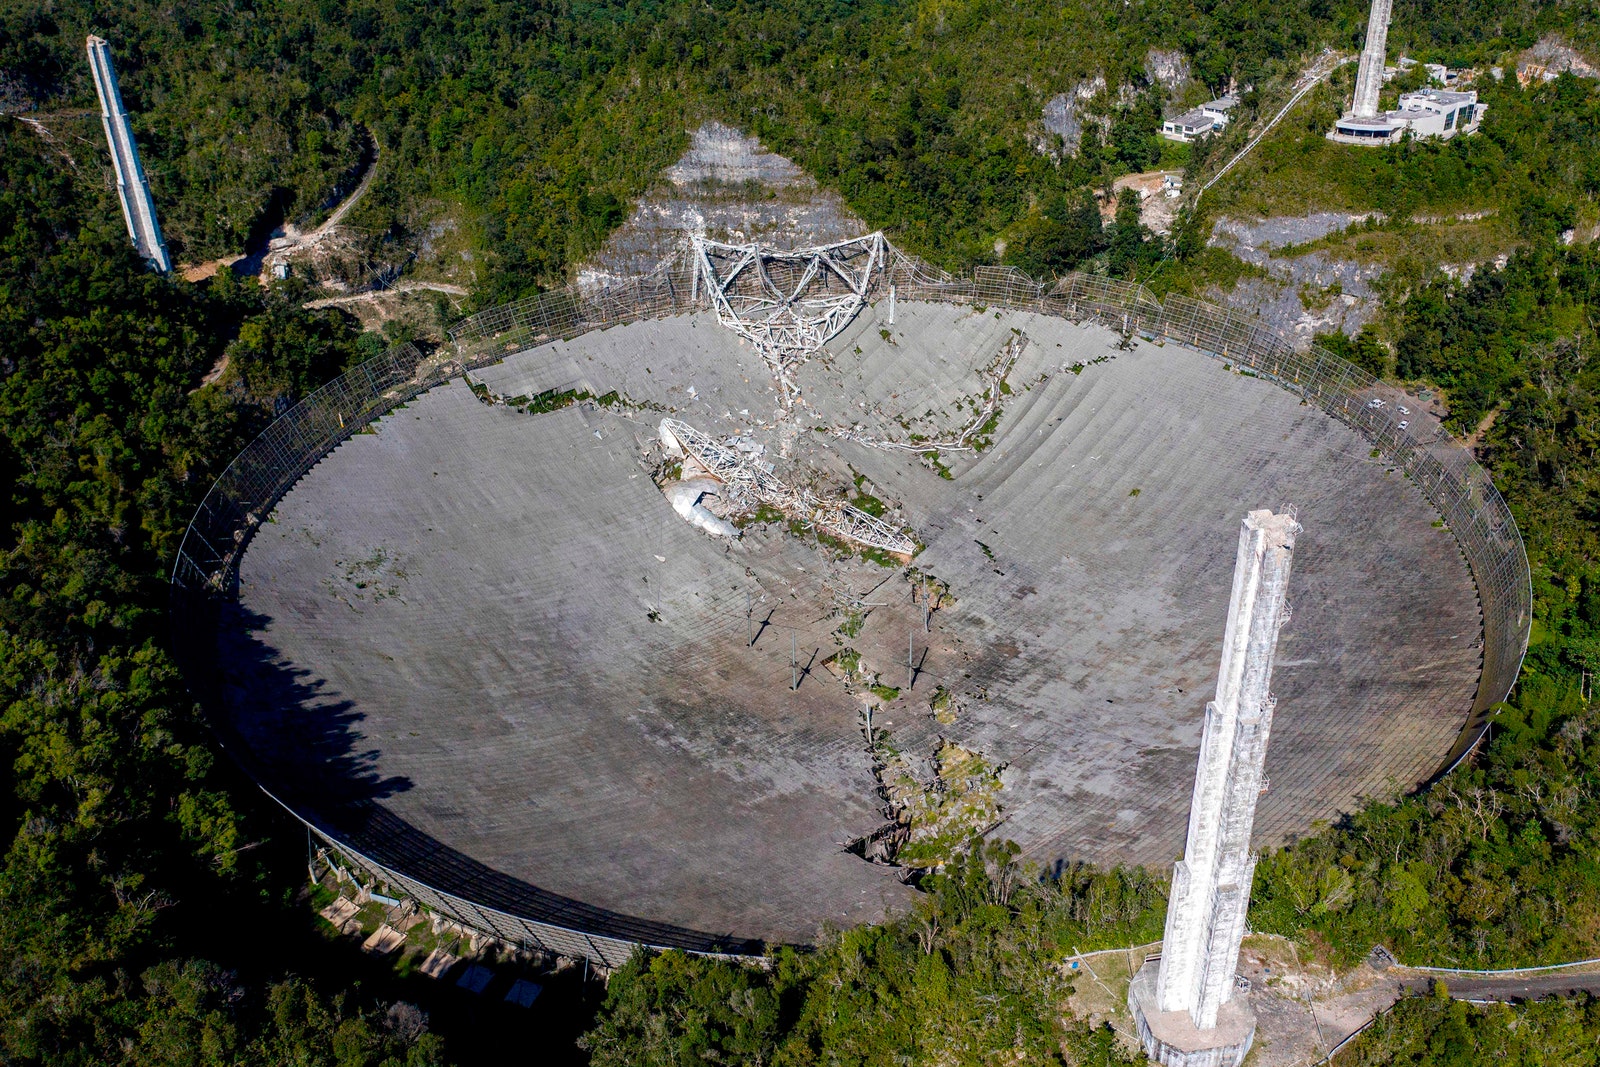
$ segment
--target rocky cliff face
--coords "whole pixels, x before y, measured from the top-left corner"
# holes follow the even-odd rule
[[[1109,120],[1102,115],[1089,113],[1090,102],[1106,91],[1107,85],[1104,75],[1096,75],[1093,79],[1082,79],[1071,92],[1058,94],[1047,101],[1040,120],[1046,135],[1037,139],[1034,146],[1041,152],[1057,159],[1064,155],[1070,157],[1078,153],[1086,123],[1097,123],[1104,130],[1109,129]]]
[[[1188,85],[1192,78],[1192,71],[1187,57],[1179,50],[1151,49],[1147,54],[1145,66],[1146,77],[1152,85],[1158,85],[1169,98],[1178,96]]]
[[[1383,270],[1382,266],[1336,258],[1318,250],[1297,256],[1277,256],[1274,252],[1295,245],[1304,244],[1348,227],[1360,217],[1338,212],[1322,212],[1300,217],[1278,217],[1254,221],[1223,217],[1216,221],[1209,243],[1229,250],[1240,259],[1266,270],[1271,278],[1244,278],[1231,292],[1209,294],[1226,305],[1252,312],[1279,329],[1289,331],[1304,344],[1316,333],[1340,330],[1353,335],[1378,311],[1378,297],[1370,285]]]
[[[868,226],[845,206],[840,196],[822,187],[788,158],[765,150],[756,139],[715,120],[693,131],[689,150],[637,204],[629,220],[613,234],[599,253],[579,270],[579,281],[594,283],[648,272],[684,250],[689,233],[735,243],[757,240],[780,247],[796,247],[844,240],[864,234]]]

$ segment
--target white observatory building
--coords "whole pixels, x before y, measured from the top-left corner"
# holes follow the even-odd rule
[[[1409,132],[1415,137],[1444,139],[1476,132],[1486,109],[1480,104],[1475,91],[1453,91],[1430,88],[1400,95],[1397,109],[1384,112],[1378,110],[1380,91],[1385,78],[1386,41],[1393,0],[1373,0],[1365,43],[1360,59],[1357,80],[1350,111],[1338,120],[1327,136],[1339,143],[1371,146],[1397,143]]]

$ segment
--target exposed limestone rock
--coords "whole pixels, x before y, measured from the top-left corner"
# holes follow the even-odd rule
[[[1152,49],[1147,54],[1145,65],[1146,76],[1153,85],[1159,85],[1167,96],[1172,97],[1179,95],[1192,79],[1191,67],[1187,58],[1182,51],[1175,49],[1168,50]]]
[[[1055,158],[1076,156],[1080,147],[1085,121],[1099,124],[1103,131],[1109,129],[1109,119],[1100,115],[1089,114],[1087,105],[1107,89],[1105,77],[1097,74],[1094,78],[1081,80],[1071,92],[1058,94],[1045,103],[1041,120],[1046,136],[1037,139],[1036,146],[1040,152]],[[1053,138],[1060,137],[1059,145]]]
[[[823,189],[788,158],[765,150],[756,139],[715,120],[693,131],[689,150],[635,206],[631,217],[611,235],[599,253],[579,270],[579,282],[590,284],[646,273],[685,249],[689,233],[735,243],[758,240],[782,248],[830,243],[860,236],[869,229],[833,192]]]

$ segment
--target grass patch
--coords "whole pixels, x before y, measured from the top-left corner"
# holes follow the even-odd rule
[[[853,680],[859,676],[861,668],[861,656],[854,648],[846,647],[828,659],[824,661],[824,665],[847,680]]]
[[[1312,252],[1323,252],[1331,258],[1403,270],[1411,274],[1431,273],[1431,268],[1444,263],[1481,263],[1517,249],[1522,242],[1508,220],[1496,214],[1479,219],[1415,222],[1408,218],[1393,220],[1368,219],[1310,242],[1272,250],[1273,258],[1293,258]]]
[[[860,546],[857,554],[865,561],[887,569],[897,569],[904,565],[904,559],[898,555],[876,548],[868,546]],[[920,553],[925,546],[918,541],[912,555],[914,556]]]
[[[764,503],[759,505],[752,511],[739,515],[732,519],[733,524],[741,529],[757,525],[779,523],[785,520],[784,514],[778,509]]]
[[[542,414],[561,409],[580,401],[594,399],[593,395],[584,390],[551,390],[539,394],[517,406],[526,414]]]
[[[1207,246],[1199,250],[1186,261],[1172,260],[1162,261],[1151,276],[1142,280],[1155,297],[1160,300],[1170,293],[1200,297],[1212,290],[1229,292],[1245,279],[1271,280],[1271,275],[1265,268],[1243,261],[1225,248]]]
[[[888,509],[886,504],[879,498],[869,493],[859,492],[850,499],[851,505],[871,516],[880,518],[885,515]]]

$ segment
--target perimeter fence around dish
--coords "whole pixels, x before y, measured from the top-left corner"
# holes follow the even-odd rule
[[[295,812],[293,807],[268,791],[269,796],[306,826],[310,842],[320,844],[320,851],[337,855],[369,879],[368,889],[383,889],[416,902],[421,906],[465,928],[486,934],[506,945],[594,962],[608,967],[622,966],[641,944],[657,949],[678,948],[704,956],[748,962],[760,961],[762,956],[718,951],[710,939],[703,945],[692,940],[663,945],[646,936],[617,936],[617,932],[586,931],[574,925],[563,926],[534,920],[439,888],[358,850],[351,842],[321,829]],[[316,859],[312,858],[312,877],[316,878]]]
[[[548,952],[576,959],[587,959],[605,966],[616,967],[626,962],[637,946],[633,943],[605,936],[536,922],[470,901],[417,880],[356,850],[349,844],[321,830],[303,819],[311,837],[329,851],[337,854],[372,880],[373,886],[390,890],[466,928],[487,934],[508,945]]]
[[[1128,337],[1171,342],[1209,354],[1233,369],[1277,383],[1362,434],[1379,456],[1409,476],[1449,526],[1471,568],[1479,594],[1484,630],[1482,672],[1474,707],[1440,771],[1453,767],[1481,739],[1495,705],[1506,697],[1517,678],[1531,623],[1531,585],[1523,544],[1506,503],[1471,454],[1431,420],[1400,413],[1404,395],[1323,349],[1297,350],[1282,335],[1242,313],[1176,295],[1159,302],[1141,285],[1076,273],[1047,285],[1011,268],[980,268],[971,278],[956,278],[894,250],[869,291],[869,297],[1003,308],[1097,322]],[[470,316],[450,330],[454,353],[431,359],[407,343],[337,377],[290,409],[239,454],[209,491],[187,527],[172,572],[174,631],[193,686],[214,703],[218,692],[199,681],[210,673],[217,605],[235,597],[239,561],[254,532],[293,485],[346,438],[426,390],[512,353],[604,328],[708,308],[692,268],[676,267],[608,285],[568,287]],[[452,919],[503,940],[616,965],[638,944],[658,942],[637,935],[652,925],[619,920],[605,929],[577,929],[559,915],[517,915],[472,901],[470,882],[449,888],[424,883],[405,871],[406,849],[375,838],[352,842],[280,799],[309,832],[379,879]],[[713,944],[695,947],[691,931],[674,946],[716,955]]]

